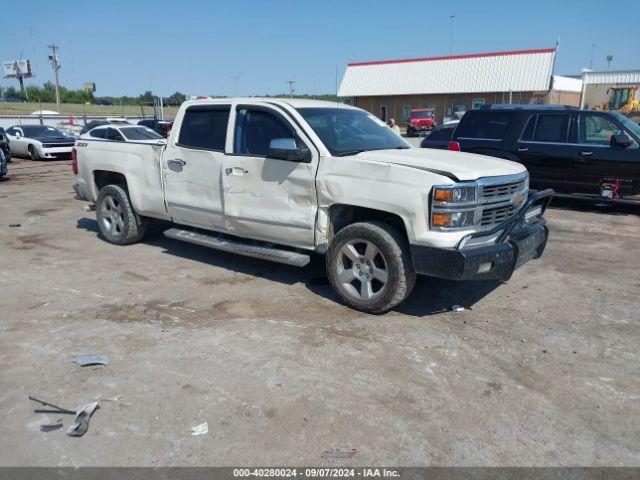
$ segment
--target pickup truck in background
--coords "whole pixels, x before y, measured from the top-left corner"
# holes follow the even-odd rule
[[[529,195],[529,174],[521,164],[479,155],[413,148],[373,115],[355,107],[322,101],[253,98],[186,101],[180,108],[166,145],[84,138],[77,140],[73,156],[79,196],[96,204],[98,226],[104,239],[121,246],[141,240],[151,219],[164,219],[175,224],[163,233],[174,239],[300,267],[307,265],[313,252],[326,256],[326,270],[331,285],[346,304],[362,311],[379,314],[393,308],[410,294],[418,274],[457,280],[476,279],[507,280],[516,268],[542,254],[549,234],[543,215],[552,195],[551,189]]]

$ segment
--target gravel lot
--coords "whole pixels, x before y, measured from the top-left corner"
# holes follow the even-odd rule
[[[72,196],[73,176],[66,161],[36,162],[18,160],[10,166],[10,179],[0,182],[0,380],[0,465],[74,466],[149,465],[479,465],[485,466],[608,465],[640,466],[640,342],[638,294],[640,290],[639,216],[634,211],[566,203],[555,205],[547,214],[552,235],[544,257],[521,268],[508,283],[458,283],[421,278],[410,300],[384,317],[362,315],[339,304],[323,276],[322,258],[315,259],[311,268],[295,269],[165,239],[159,223],[143,243],[124,248],[109,244],[99,238],[94,214]],[[84,438],[66,437],[71,416],[35,413],[29,394],[72,408],[99,398],[100,405]],[[75,354],[89,352],[108,354],[110,365],[82,368],[70,362]],[[352,459],[326,459],[322,453],[332,448],[357,449]],[[64,418],[64,428],[48,433],[39,432],[39,425]],[[208,421],[208,434],[191,437],[191,427]],[[468,307],[463,313],[450,313],[453,303]]]

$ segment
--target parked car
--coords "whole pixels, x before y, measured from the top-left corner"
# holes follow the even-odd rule
[[[99,139],[117,141],[123,141],[158,144],[157,142],[166,143],[166,139],[155,131],[147,127],[136,125],[107,124],[95,127],[88,132],[80,136],[79,139]]]
[[[449,145],[454,131],[458,124],[446,124],[434,128],[431,133],[422,140],[420,144],[421,148],[445,149],[449,149]]]
[[[432,109],[412,109],[409,118],[407,125],[407,130],[406,132],[409,137],[413,136],[420,132],[430,131],[435,125],[435,121]]]
[[[301,267],[310,263],[310,251],[325,255],[329,281],[342,300],[355,309],[381,314],[406,298],[415,285],[416,273],[450,279],[508,279],[515,268],[543,254],[548,234],[543,214],[553,192],[549,190],[529,195],[527,169],[517,163],[482,156],[414,148],[375,117],[361,109],[332,102],[272,98],[267,101],[258,99],[191,100],[181,105],[166,147],[123,142],[106,142],[87,138],[76,142],[78,194],[96,204],[97,223],[106,241],[121,245],[140,241],[151,218],[173,221],[177,225],[163,232],[168,237],[217,249]]]
[[[7,163],[11,163],[11,158],[10,141],[4,129],[5,128],[0,127],[0,149],[3,153]]]
[[[0,149],[0,178],[1,178],[6,175],[8,171],[7,166],[7,161],[4,152],[4,150]]]
[[[618,112],[581,110],[571,107],[556,105],[491,105],[467,112],[452,136],[451,149],[493,156],[521,163],[529,170],[531,185],[535,189],[552,188],[562,195],[640,204],[640,127]]]
[[[107,125],[111,124],[122,125],[131,125],[131,123],[125,120],[117,119],[106,119],[104,120],[95,120],[87,122],[80,132],[81,135],[100,125]]]
[[[9,145],[12,155],[28,156],[32,160],[64,158],[70,158],[71,152],[76,138],[67,136],[54,127],[35,124],[37,125],[20,125],[11,127],[5,131],[10,141]]]
[[[146,126],[154,130],[158,133],[164,137],[167,137],[173,125],[173,121],[167,120],[143,119],[138,122],[138,125]]]

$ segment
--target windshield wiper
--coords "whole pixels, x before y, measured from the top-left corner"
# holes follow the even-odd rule
[[[338,153],[335,156],[341,157],[346,156],[356,155],[363,152],[368,151],[364,149],[358,149],[356,150],[351,150]]]

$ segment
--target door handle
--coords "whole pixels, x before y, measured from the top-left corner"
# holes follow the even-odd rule
[[[584,157],[588,157],[594,154],[593,153],[592,151],[580,151],[579,154]]]
[[[225,174],[228,175],[239,175],[237,176],[245,175],[249,173],[248,171],[241,167],[231,167],[225,169]]]
[[[519,152],[527,152],[529,149],[526,147],[518,147],[517,150]]]
[[[180,167],[182,167],[186,165],[186,161],[185,161],[181,159],[171,159],[173,160],[168,160],[168,165]]]

